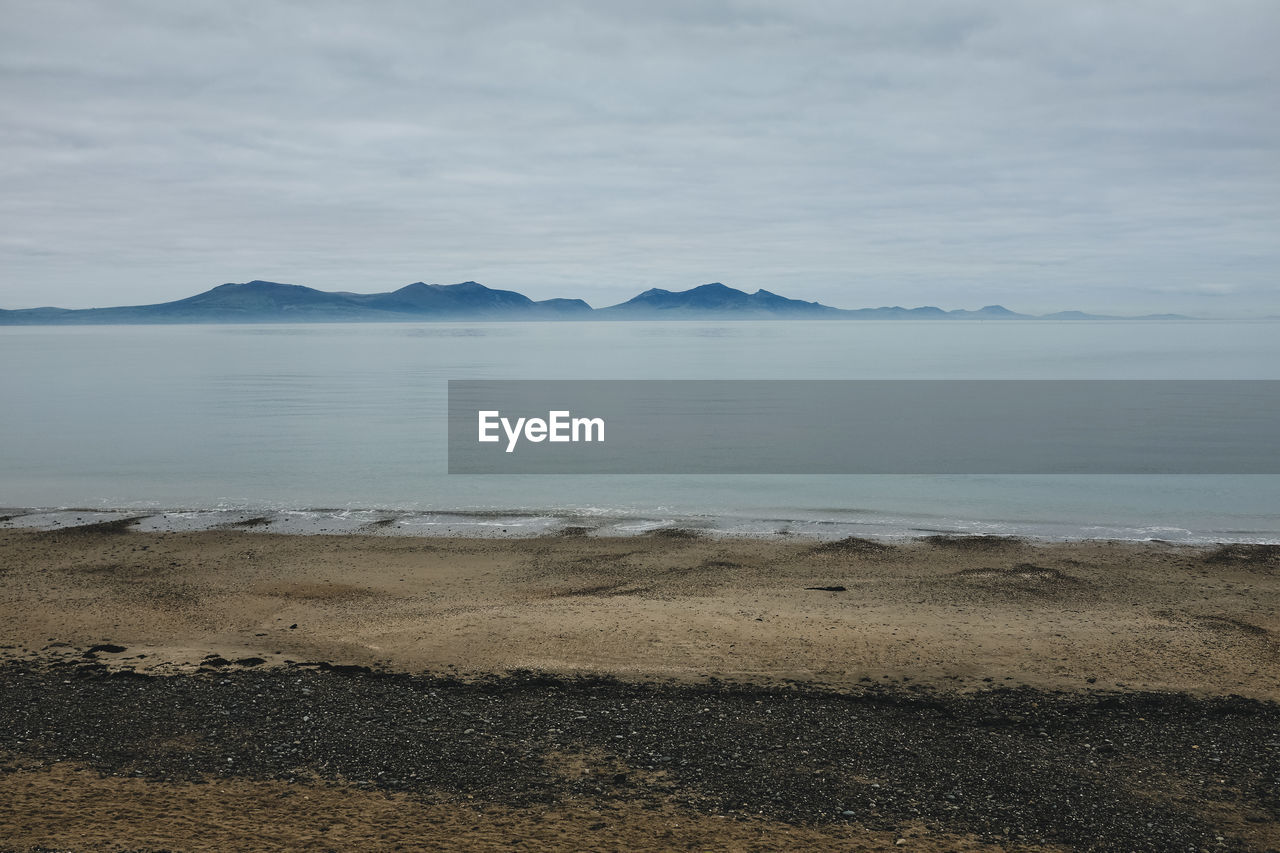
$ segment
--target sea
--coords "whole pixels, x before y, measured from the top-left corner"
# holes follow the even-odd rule
[[[867,475],[450,475],[446,468],[447,381],[472,379],[1280,379],[1280,322],[1152,321],[767,321],[732,321],[94,326],[0,327],[0,526],[53,527],[134,516],[140,529],[197,529],[229,525],[301,533],[345,532],[517,536],[581,527],[602,534],[628,535],[670,526],[738,536],[903,539],[941,533],[1011,535],[1048,539],[1165,540],[1175,542],[1280,542],[1280,476],[1268,475]]]

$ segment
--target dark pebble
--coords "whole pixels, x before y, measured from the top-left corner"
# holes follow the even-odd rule
[[[1276,781],[1280,776],[1280,705],[1238,698],[1148,693],[1057,693],[1021,688],[959,693],[867,686],[847,695],[798,684],[774,689],[736,685],[656,685],[526,674],[477,680],[375,673],[359,667],[309,665],[278,669],[221,669],[216,675],[116,677],[104,665],[47,666],[13,663],[0,668],[0,753],[21,759],[73,761],[102,772],[174,781],[208,781],[216,778],[354,780],[369,788],[516,806],[554,807],[558,803],[630,803],[658,808],[669,803],[716,815],[758,815],[799,825],[855,819],[869,829],[899,832],[912,825],[1007,844],[1009,827],[1023,842],[1094,851],[1257,850],[1256,839],[1242,837],[1249,815],[1277,818]],[[589,774],[563,774],[565,754],[586,764]]]

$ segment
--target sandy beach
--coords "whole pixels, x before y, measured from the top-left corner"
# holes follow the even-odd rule
[[[846,687],[871,679],[970,689],[997,682],[1056,689],[1150,689],[1280,700],[1278,549],[1265,546],[1194,548],[1132,543],[1033,544],[994,538],[944,538],[897,546],[857,540],[829,543],[710,539],[677,531],[627,539],[568,536],[503,540],[346,536],[278,536],[233,530],[164,535],[131,533],[124,524],[61,531],[0,531],[2,638],[8,657],[78,655],[95,644],[124,645],[128,652],[97,657],[144,671],[189,672],[207,655],[352,664],[399,672],[499,673],[517,669],[641,678],[708,679]]]
[[[578,535],[492,540],[363,536],[285,536],[233,529],[187,533],[139,533],[123,522],[78,529],[0,531],[0,643],[4,669],[0,838],[4,849],[509,849],[517,842],[534,849],[1268,849],[1279,847],[1280,552],[1273,546],[1184,547],[1158,543],[1048,542],[942,537],[907,544],[719,539],[675,531],[626,539]]]

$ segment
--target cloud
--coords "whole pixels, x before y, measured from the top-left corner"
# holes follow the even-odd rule
[[[1236,290],[1239,311],[1275,307],[1280,68],[1270,40],[1280,24],[1280,8],[1269,2],[1009,4],[995,0],[872,5],[818,3],[276,3],[46,2],[4,2],[6,26],[0,34],[0,221],[1,305],[95,305],[177,298],[223,281],[271,278],[333,289],[377,290],[414,281],[477,280],[543,297],[572,294],[603,305],[650,286],[683,287],[714,280],[848,306],[891,303],[969,306],[999,301],[1026,310],[1059,308],[1193,310],[1210,296],[1195,287],[1208,280]]]

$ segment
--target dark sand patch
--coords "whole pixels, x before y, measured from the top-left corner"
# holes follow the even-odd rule
[[[1280,545],[1270,544],[1229,544],[1223,545],[1206,555],[1204,559],[1206,563],[1254,567],[1280,567]]]
[[[705,538],[706,534],[702,531],[688,528],[676,527],[665,527],[655,529],[647,532],[645,536],[658,539],[683,540],[692,540]]]
[[[150,516],[144,515],[140,515],[77,525],[71,525],[39,531],[44,534],[51,537],[68,536],[114,536],[130,533],[135,524]]]
[[[842,539],[823,543],[812,548],[811,552],[815,554],[850,554],[866,556],[886,555],[896,551],[894,546],[873,540],[857,537],[850,537]]]
[[[650,589],[649,586],[632,582],[623,581],[617,583],[596,585],[559,591],[552,594],[556,597],[589,597],[593,596],[606,597],[642,594]]]
[[[271,524],[274,519],[269,516],[258,516],[238,521],[228,522],[218,526],[224,529],[249,529],[267,526]]]
[[[1241,619],[1221,616],[1206,615],[1192,617],[1194,621],[1212,630],[1243,634],[1256,637],[1269,637],[1271,633],[1268,629]]]
[[[921,538],[922,542],[938,548],[967,551],[996,551],[1005,550],[1026,544],[1024,540],[1017,537],[986,535],[966,535],[938,534]]]

